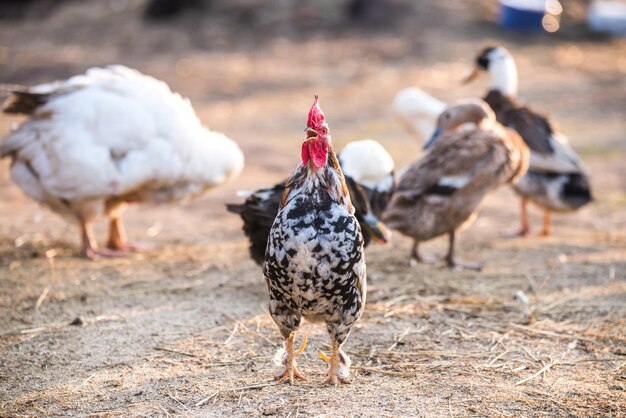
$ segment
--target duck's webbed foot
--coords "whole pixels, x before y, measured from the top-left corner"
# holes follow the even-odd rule
[[[103,248],[87,246],[83,248],[81,252],[84,257],[90,260],[95,260],[99,258],[117,258],[126,256],[126,252],[122,251],[114,250],[107,248]]]
[[[132,252],[133,253],[143,253],[152,251],[160,249],[158,245],[147,242],[120,242],[122,243],[108,241],[107,246],[108,249],[126,253]]]
[[[485,265],[483,263],[479,262],[465,260],[453,259],[446,259],[447,266],[450,268],[465,270],[481,271]]]
[[[506,230],[501,233],[502,238],[512,238],[525,237],[529,235],[531,231],[530,226],[528,225],[521,225],[520,227],[512,231],[510,230],[506,231]]]
[[[158,245],[147,243],[134,243],[128,242],[125,230],[122,221],[120,217],[114,217],[110,219],[109,230],[109,238],[107,244],[107,249],[115,251],[125,254],[131,252],[145,252],[158,249]]]
[[[82,242],[81,253],[86,259],[93,260],[104,257],[107,258],[122,257],[126,254],[123,252],[106,248],[99,248],[93,233],[91,221],[83,217],[79,217],[78,220],[81,231],[81,240]]]

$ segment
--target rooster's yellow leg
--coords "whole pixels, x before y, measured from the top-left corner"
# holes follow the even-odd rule
[[[280,380],[287,376],[290,384],[293,385],[296,378],[305,381],[309,380],[297,369],[296,361],[296,357],[303,352],[306,347],[307,339],[306,334],[302,344],[297,350],[294,348],[295,332],[292,332],[286,340],[285,349],[286,350],[285,369],[283,373],[276,375],[276,380]]]
[[[330,357],[328,361],[330,365],[327,373],[327,377],[326,384],[337,385],[340,381],[343,383],[347,383],[347,379],[343,379],[339,376],[340,364],[340,355],[339,351],[341,346],[335,341],[332,346],[332,352]],[[321,358],[327,357],[324,353],[324,357],[320,356]]]

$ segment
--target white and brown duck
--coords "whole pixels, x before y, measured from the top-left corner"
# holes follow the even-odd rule
[[[521,225],[518,235],[527,235],[530,231],[527,209],[528,202],[532,202],[544,210],[544,220],[541,235],[549,235],[551,231],[551,213],[574,211],[593,201],[588,176],[578,156],[570,146],[565,136],[557,131],[547,118],[519,102],[517,98],[518,86],[517,68],[513,57],[504,47],[489,47],[482,50],[476,59],[474,70],[464,81],[469,82],[483,72],[489,72],[489,89],[484,99],[494,111],[498,122],[517,131],[529,148],[531,153],[528,173],[513,188],[521,196]]]

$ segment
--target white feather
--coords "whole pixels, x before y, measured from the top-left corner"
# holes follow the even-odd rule
[[[391,172],[383,179],[377,183],[375,184],[374,189],[380,192],[386,192],[390,191],[393,187],[395,183],[395,176],[393,172]]]
[[[397,93],[393,102],[393,110],[396,117],[401,124],[410,134],[417,135],[421,141],[427,140],[434,133],[437,118],[447,107],[445,103],[428,94],[416,87],[410,87],[402,90]]]
[[[516,96],[518,89],[518,79],[517,68],[513,56],[504,47],[498,47],[489,53],[489,65],[488,69],[490,77],[489,86],[489,90],[499,90],[502,94],[510,96]]]
[[[438,181],[438,185],[452,188],[459,189],[469,182],[471,176],[463,175],[457,175],[455,176],[444,176]]]
[[[112,66],[105,68],[92,68],[83,75],[76,76],[64,81],[34,86],[32,91],[53,94],[47,103],[37,109],[33,117],[8,136],[0,146],[0,155],[13,154],[14,167],[26,166],[32,173],[29,179],[20,167],[12,170],[13,180],[27,195],[57,210],[59,200],[77,202],[133,193],[142,199],[158,202],[177,200],[194,196],[235,176],[242,170],[244,162],[243,154],[237,145],[223,134],[211,131],[202,126],[189,101],[172,92],[165,83],[123,66]]]
[[[262,201],[265,201],[271,198],[274,194],[274,190],[273,189],[269,189],[267,190],[251,192],[250,191],[249,195],[256,195],[254,196]]]
[[[251,196],[255,193],[255,191],[245,190],[239,190],[237,191],[236,192],[236,196],[244,198],[247,198]]]
[[[345,380],[349,377],[351,364],[351,360],[348,356],[348,355],[343,352],[343,350],[340,350],[341,360],[339,366],[338,375],[340,378]]]
[[[279,377],[283,375],[287,369],[287,364],[288,353],[283,347],[279,347],[276,352],[273,358],[274,363],[277,367],[277,370],[275,372],[275,377]]]
[[[376,141],[371,139],[349,142],[342,150],[339,155],[339,159],[343,172],[347,175],[351,177],[357,182],[373,189],[381,190],[389,190],[393,183],[392,175],[394,168],[394,162],[392,158],[382,145]]]

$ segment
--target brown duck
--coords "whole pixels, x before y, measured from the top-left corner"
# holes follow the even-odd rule
[[[529,150],[517,133],[497,123],[493,112],[485,102],[478,100],[460,104],[449,108],[440,115],[437,122],[437,130],[426,146],[426,153],[408,168],[400,180],[395,193],[383,217],[388,226],[415,240],[411,255],[415,261],[429,261],[417,251],[420,243],[444,234],[449,235],[449,248],[446,258],[447,265],[481,270],[481,263],[462,262],[455,259],[454,252],[455,233],[462,225],[470,223],[486,194],[499,186],[516,181],[526,173],[528,166]]]

